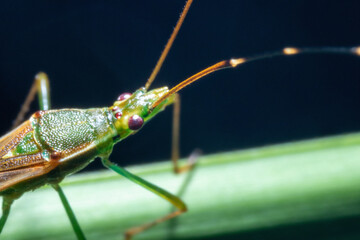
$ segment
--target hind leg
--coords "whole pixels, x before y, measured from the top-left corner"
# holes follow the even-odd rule
[[[76,235],[78,240],[84,240],[86,239],[84,234],[82,230],[70,205],[64,193],[58,184],[53,184],[52,186],[58,193],[62,203],[68,216],[74,231]]]
[[[6,222],[9,215],[11,206],[14,200],[10,198],[4,196],[3,198],[2,211],[2,215],[0,221],[0,233],[1,233]]]
[[[38,94],[39,105],[39,109],[42,110],[48,110],[51,108],[50,91],[49,81],[48,77],[45,73],[41,72],[39,72],[35,77],[35,79],[31,88],[14,122],[12,128],[14,128],[21,124],[21,123],[24,119],[26,113],[29,111],[30,105],[33,101],[36,94]]]

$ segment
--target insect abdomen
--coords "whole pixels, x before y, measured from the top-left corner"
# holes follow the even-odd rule
[[[6,171],[14,169],[21,168],[42,163],[44,162],[40,153],[41,149],[37,145],[33,137],[33,130],[29,121],[26,121],[16,129],[4,137],[0,141],[0,172]]]

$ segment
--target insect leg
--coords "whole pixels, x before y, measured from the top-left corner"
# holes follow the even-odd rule
[[[140,226],[129,229],[125,234],[126,239],[129,240],[133,236],[162,222],[166,221],[175,217],[187,211],[187,208],[185,204],[182,200],[168,192],[156,186],[137,176],[132,174],[126,170],[118,166],[110,161],[106,158],[102,158],[102,162],[104,166],[114,171],[130,180],[139,185],[145,188],[171,203],[174,206],[178,209],[171,213],[165,216],[155,220],[149,223],[144,224]]]
[[[172,138],[172,142],[171,159],[173,163],[175,173],[180,173],[185,172],[192,169],[195,166],[196,162],[196,157],[193,156],[193,153],[188,159],[188,163],[187,161],[186,165],[180,167],[178,163],[178,160],[180,156],[180,142],[179,144],[180,136],[180,109],[181,103],[179,94],[175,94],[175,100],[173,104],[173,121]]]
[[[10,209],[13,202],[13,200],[12,198],[8,198],[4,196],[3,198],[2,211],[2,215],[0,221],[0,234],[2,231],[4,226],[9,215]]]
[[[58,184],[52,184],[52,186],[58,193],[66,212],[69,218],[74,231],[77,237],[77,239],[81,240],[85,240],[86,239],[84,234],[80,227],[80,226],[75,216],[74,212],[73,212],[69,203],[64,193]]]
[[[39,106],[40,110],[48,110],[51,108],[50,93],[49,81],[48,77],[45,73],[41,72],[39,72],[35,77],[35,79],[31,88],[14,122],[12,128],[14,128],[20,124],[24,119],[25,115],[29,110],[30,105],[34,99],[35,95],[38,94]]]

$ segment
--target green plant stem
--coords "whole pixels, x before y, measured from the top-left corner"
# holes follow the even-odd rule
[[[173,175],[170,162],[156,163],[127,169],[181,197],[188,204],[189,212],[172,221],[160,225],[139,235],[134,239],[236,239],[240,237],[244,239],[359,239],[360,231],[356,230],[360,224],[360,134],[351,134],[327,138],[217,154],[200,157],[198,166],[194,171],[177,176]],[[61,184],[85,234],[88,239],[121,239],[125,229],[154,219],[171,211],[171,206],[163,200],[110,171],[75,175]],[[72,229],[55,191],[50,188],[43,188],[27,194],[15,202],[0,239],[75,239]]]

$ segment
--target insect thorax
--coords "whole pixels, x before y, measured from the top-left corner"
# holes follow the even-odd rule
[[[93,147],[98,149],[99,154],[101,154],[106,144],[112,145],[112,139],[116,134],[112,121],[113,114],[105,108],[100,109],[88,109],[84,110],[78,109],[69,109],[46,111],[39,111],[32,116],[31,121],[34,131],[35,138],[42,148],[51,152],[56,152],[66,156],[76,153],[86,148]]]

